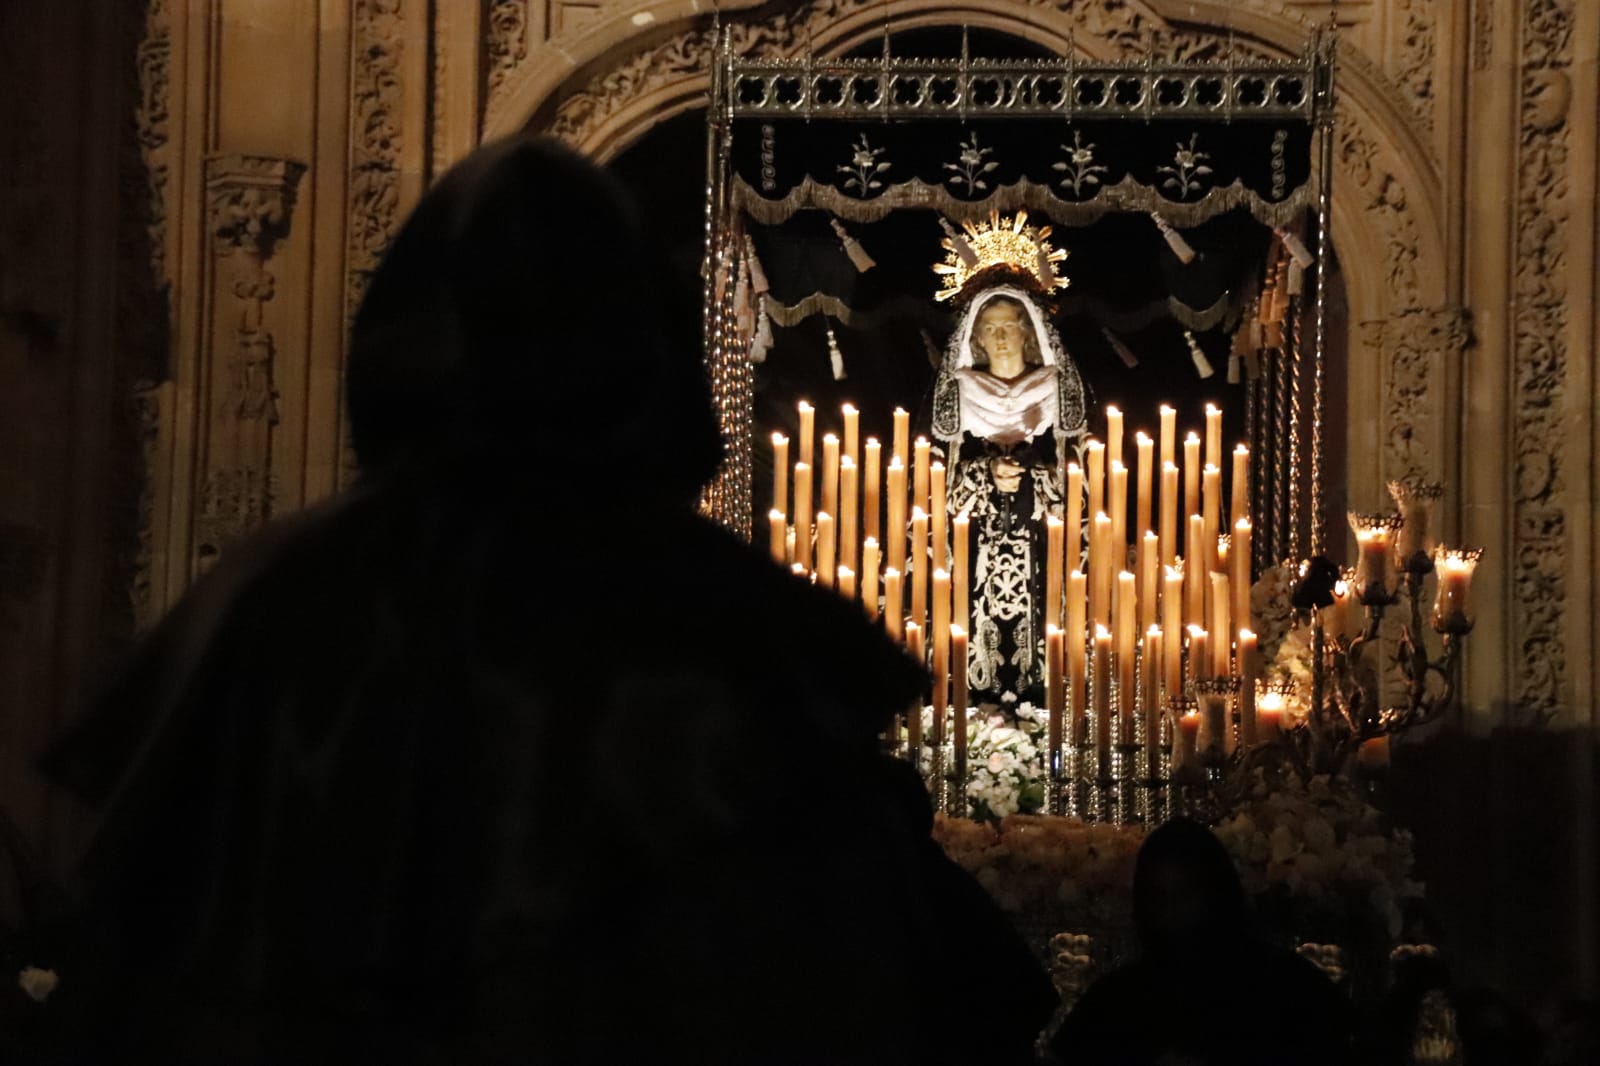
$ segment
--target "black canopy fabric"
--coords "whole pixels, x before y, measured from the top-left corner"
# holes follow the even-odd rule
[[[734,201],[752,219],[771,226],[806,208],[821,208],[842,219],[870,223],[903,208],[933,209],[951,218],[977,218],[1024,208],[1061,226],[1089,225],[1114,212],[1159,212],[1176,227],[1192,227],[1241,208],[1268,227],[1293,223],[1310,202],[1312,128],[1308,123],[1285,120],[1238,122],[1193,120],[1081,121],[1058,118],[973,121],[852,121],[761,118],[736,120],[731,141]]]

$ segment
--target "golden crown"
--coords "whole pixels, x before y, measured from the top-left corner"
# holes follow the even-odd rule
[[[1057,271],[1054,265],[1067,259],[1067,251],[1050,246],[1048,239],[1052,231],[1048,225],[1037,227],[1027,225],[1027,211],[1018,211],[1015,216],[1002,218],[995,210],[986,222],[963,221],[960,232],[941,219],[947,235],[941,243],[947,252],[944,261],[934,265],[933,270],[941,276],[942,286],[935,298],[943,302],[957,297],[974,277],[994,268],[1003,267],[1032,277],[1043,294],[1066,288],[1070,281]]]

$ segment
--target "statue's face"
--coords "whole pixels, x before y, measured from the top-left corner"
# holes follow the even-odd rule
[[[991,372],[1001,376],[1013,376],[1020,371],[1024,360],[1024,332],[1027,327],[1021,309],[1008,302],[992,301],[980,310],[974,325],[974,335],[989,359]]]

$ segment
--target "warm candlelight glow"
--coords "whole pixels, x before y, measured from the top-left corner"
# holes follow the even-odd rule
[[[1230,488],[1230,520],[1233,525],[1251,518],[1249,502],[1249,480],[1250,450],[1245,444],[1238,444],[1233,453],[1232,481]]]
[[[1371,514],[1350,512],[1349,521],[1356,538],[1358,550],[1358,560],[1355,591],[1358,599],[1362,604],[1380,605],[1392,602],[1395,596],[1398,581],[1394,550],[1395,535],[1404,521],[1398,514]]]
[[[931,499],[930,524],[932,566],[948,568],[948,550],[949,552],[946,468],[942,462],[934,461],[930,467],[930,495]]]
[[[1398,533],[1396,549],[1400,566],[1409,568],[1423,562],[1436,548],[1431,533],[1433,511],[1443,494],[1443,484],[1413,479],[1390,481],[1387,487],[1404,521]]]
[[[896,407],[893,412],[893,428],[891,460],[899,460],[903,466],[910,462],[909,413],[904,408]]]
[[[1432,625],[1437,632],[1460,635],[1470,632],[1473,626],[1470,602],[1471,581],[1477,565],[1483,554],[1482,549],[1449,549],[1441,547],[1435,550],[1434,563],[1438,579],[1438,587],[1432,617]]]
[[[859,427],[859,411],[852,403],[845,403],[842,408],[844,431],[841,457],[848,457],[852,463],[859,465],[861,459]]]
[[[1067,624],[1064,634],[1067,676],[1069,695],[1068,710],[1072,717],[1073,743],[1081,746],[1084,740],[1082,733],[1083,724],[1086,719],[1086,678],[1087,670],[1085,641],[1087,622],[1087,575],[1077,570],[1067,573]]]
[[[1127,507],[1128,472],[1126,466],[1119,460],[1113,460],[1110,465],[1108,496],[1108,513],[1111,519],[1111,545],[1113,554],[1112,565],[1119,570],[1126,565],[1126,550],[1128,539],[1126,523]]]
[[[1124,420],[1123,414],[1117,406],[1109,404],[1104,408],[1107,420],[1106,451],[1108,463],[1121,462],[1123,457],[1123,442]]]
[[[1253,529],[1248,519],[1240,519],[1234,525],[1228,560],[1229,566],[1230,588],[1233,598],[1232,613],[1234,626],[1242,629],[1252,626],[1251,607],[1251,566]]]
[[[811,466],[814,461],[814,408],[805,399],[798,402],[799,432],[797,461]]]
[[[970,592],[969,559],[970,513],[963,511],[953,519],[952,616],[954,624],[970,630]]]
[[[834,583],[836,560],[835,528],[832,516],[825,511],[819,511],[816,517],[816,536],[817,542],[816,575],[818,583],[826,587],[832,587]]]
[[[1239,628],[1235,652],[1240,678],[1239,702],[1240,742],[1248,746],[1257,743],[1256,683],[1259,672],[1257,635],[1250,628]]]
[[[839,439],[834,433],[827,433],[823,438],[822,462],[820,472],[822,479],[819,513],[825,512],[830,515],[838,515],[838,507],[840,444]]]
[[[812,539],[812,471],[810,465],[803,461],[797,461],[794,470],[795,501],[794,520],[794,543],[793,562],[805,570],[810,570]]]
[[[1202,468],[1200,462],[1200,438],[1191,431],[1184,440],[1183,487],[1183,516],[1201,515],[1201,490]],[[1198,545],[1186,540],[1181,554],[1187,559],[1199,559]]]
[[[1065,529],[1071,533],[1066,538],[1065,571],[1070,572],[1079,570],[1082,542],[1084,495],[1084,483],[1083,472],[1077,463],[1069,463],[1067,467],[1067,480],[1065,500]]]
[[[772,509],[785,512],[789,506],[788,496],[789,454],[789,438],[780,432],[774,432],[771,436],[773,455],[773,471],[774,479],[773,488]]]
[[[860,592],[868,617],[875,619],[879,616],[879,597],[878,588],[881,559],[879,543],[874,537],[867,537],[863,542]]]
[[[910,565],[911,584],[908,618],[920,628],[925,627],[929,584],[928,547],[928,520],[926,514],[920,506],[913,509],[911,524]]]
[[[887,511],[885,532],[886,566],[903,574],[906,568],[907,536],[906,511],[906,468],[900,457],[893,457],[888,467]]]
[[[859,493],[858,488],[858,469],[850,456],[841,456],[839,474],[840,511],[838,533],[838,557],[840,565],[854,569],[857,563]]]
[[[1214,404],[1208,403],[1205,407],[1206,439],[1205,465],[1221,467],[1223,461],[1222,446],[1222,410]]]
[[[1181,694],[1183,689],[1182,668],[1183,637],[1182,602],[1184,575],[1182,566],[1164,567],[1163,574],[1162,613],[1164,672],[1164,685],[1169,695]]]
[[[769,551],[774,561],[780,565],[788,565],[788,531],[785,514],[782,510],[774,509],[769,512]]]
[[[1052,515],[1046,518],[1047,541],[1046,558],[1046,590],[1043,614],[1043,623],[1047,630],[1060,627],[1063,588],[1064,534],[1064,521]]]
[[[1106,472],[1106,453],[1104,444],[1098,441],[1090,440],[1086,446],[1085,451],[1087,467],[1088,505],[1090,515],[1098,515],[1106,510],[1105,480]]]
[[[881,445],[875,437],[869,437],[866,442],[864,463],[862,472],[863,492],[860,525],[864,539],[880,540],[881,504]]]
[[[895,640],[904,640],[905,624],[901,571],[891,567],[884,570],[884,596],[883,615],[888,635]]]
[[[1163,462],[1161,474],[1161,494],[1160,535],[1161,565],[1165,569],[1173,566],[1178,554],[1179,513],[1178,506],[1179,468],[1171,462]]]
[[[1141,534],[1154,529],[1153,518],[1153,501],[1154,441],[1142,431],[1135,435],[1137,458],[1136,481],[1136,520],[1135,533]]]

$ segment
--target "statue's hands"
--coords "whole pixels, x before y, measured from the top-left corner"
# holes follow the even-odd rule
[[[1004,455],[991,460],[991,472],[998,490],[1008,494],[1017,492],[1020,487],[1020,483],[1024,468],[1014,460]]]

